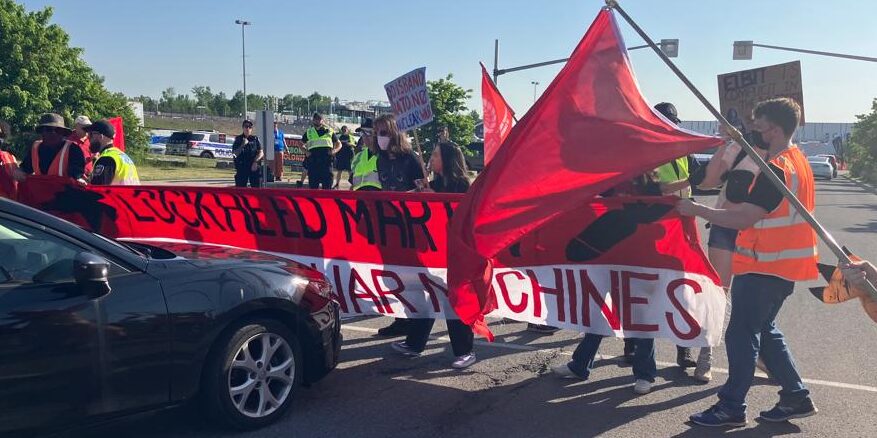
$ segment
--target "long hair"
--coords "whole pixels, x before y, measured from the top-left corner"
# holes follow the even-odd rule
[[[379,117],[374,121],[373,151],[380,151],[377,141],[379,131],[386,129],[390,138],[390,143],[387,151],[397,156],[409,153],[413,153],[412,147],[408,141],[406,135],[399,130],[397,124],[393,115],[387,114]]]
[[[437,181],[446,188],[459,187],[463,186],[468,187],[469,183],[466,166],[462,150],[456,143],[450,142],[442,142],[437,145],[442,163],[442,170],[441,174],[436,176]]]

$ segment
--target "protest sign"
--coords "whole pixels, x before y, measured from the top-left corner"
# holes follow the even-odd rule
[[[425,74],[425,66],[414,70],[386,84],[385,88],[399,129],[405,131],[415,129],[432,121],[434,117],[427,89]]]
[[[32,177],[23,185],[19,200],[108,236],[170,245],[188,242],[212,244],[216,251],[256,250],[312,266],[328,277],[343,314],[427,318],[457,318],[447,300],[447,232],[449,221],[462,196],[457,194],[328,191],[140,186],[83,187],[48,177]],[[492,280],[498,305],[492,316],[611,336],[671,338],[675,344],[693,346],[716,345],[720,339],[726,298],[716,275],[699,246],[695,221],[675,214],[673,198],[597,198],[527,235],[497,257]]]
[[[722,113],[729,122],[743,133],[749,132],[752,127],[751,113],[757,103],[769,99],[781,97],[789,97],[796,101],[802,108],[800,124],[805,124],[803,94],[800,61],[787,63],[719,75],[718,80],[720,107]]]

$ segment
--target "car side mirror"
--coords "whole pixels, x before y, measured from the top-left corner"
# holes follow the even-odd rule
[[[74,277],[76,282],[84,293],[92,299],[96,299],[108,294],[111,290],[108,280],[109,270],[110,266],[108,261],[94,254],[87,252],[79,252],[74,259]]]

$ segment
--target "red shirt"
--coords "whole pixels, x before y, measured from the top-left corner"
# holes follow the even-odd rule
[[[82,151],[85,158],[85,175],[91,175],[93,169],[94,161],[94,154],[91,153],[90,148],[90,141],[87,135],[81,138],[77,137],[77,134],[74,132],[68,136],[67,140],[79,146]]]

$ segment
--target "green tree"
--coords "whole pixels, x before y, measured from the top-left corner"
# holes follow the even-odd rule
[[[853,129],[850,140],[849,150],[849,154],[850,169],[852,174],[857,177],[861,177],[871,182],[877,182],[877,98],[872,103],[871,112],[867,114],[857,115],[858,120]]]
[[[11,0],[0,0],[0,82],[0,118],[9,121],[15,132],[25,133],[13,139],[18,154],[23,152],[34,138],[33,129],[42,113],[53,112],[62,114],[70,125],[76,115],[84,114],[93,119],[121,116],[124,120],[126,145],[136,160],[145,155],[148,138],[123,94],[109,92],[103,85],[103,78],[96,74],[82,58],[82,49],[69,46],[69,35],[59,26],[50,23],[53,11],[50,7],[34,12],[27,12],[24,7]]]
[[[471,96],[472,90],[464,88],[453,82],[453,75],[449,74],[446,78],[426,82],[434,116],[434,121],[418,130],[418,135],[421,140],[425,155],[430,154],[438,136],[437,132],[439,126],[447,126],[450,132],[451,140],[462,146],[469,144],[472,140],[476,122],[471,115],[466,105]]]

